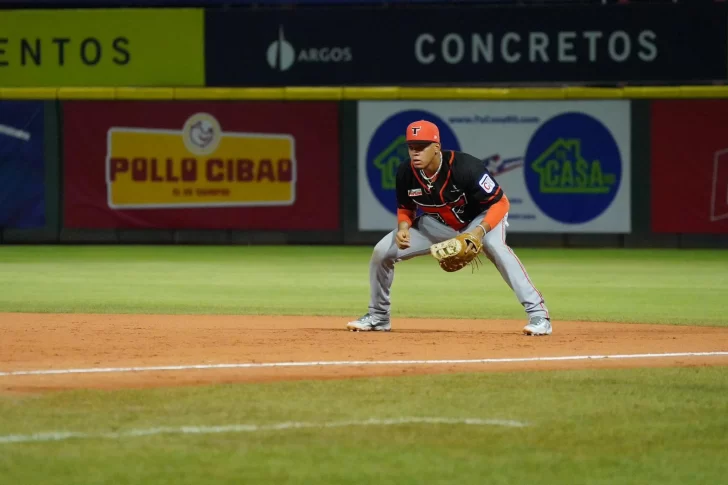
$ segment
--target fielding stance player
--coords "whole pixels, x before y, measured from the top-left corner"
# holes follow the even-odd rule
[[[480,159],[466,153],[441,149],[439,130],[435,124],[422,120],[409,124],[406,134],[410,160],[399,165],[396,180],[396,193],[398,209],[398,227],[379,241],[375,247],[370,262],[370,299],[367,314],[347,324],[348,329],[354,331],[391,331],[390,314],[390,291],[393,281],[395,263],[415,257],[432,254],[446,271],[456,271],[467,263],[458,262],[457,266],[447,267],[444,259],[459,251],[463,254],[470,252],[466,259],[471,262],[481,250],[496,267],[524,308],[529,320],[522,332],[527,335],[550,335],[552,331],[550,317],[541,293],[534,286],[521,262],[506,242],[507,217],[510,205],[505,193]],[[414,217],[418,207],[423,213],[420,217]],[[461,239],[461,244],[453,243],[454,239]]]

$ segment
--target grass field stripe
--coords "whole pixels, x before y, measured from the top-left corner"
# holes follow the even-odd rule
[[[332,361],[249,363],[225,364],[181,365],[137,367],[123,367],[60,369],[32,370],[0,372],[0,377],[9,376],[52,375],[75,374],[141,372],[192,370],[265,368],[288,367],[346,366],[389,365],[435,365],[472,364],[538,362],[617,359],[635,359],[685,357],[716,356],[728,356],[728,351],[713,351],[711,352],[690,352],[668,353],[596,355],[540,357],[473,359],[433,360],[401,360],[379,361]]]
[[[310,422],[284,422],[264,425],[246,424],[215,426],[198,426],[160,427],[144,429],[132,429],[127,431],[104,433],[63,432],[46,432],[24,435],[10,435],[0,436],[0,444],[60,441],[72,439],[117,439],[135,437],[151,436],[163,434],[201,434],[232,433],[287,430],[321,428],[336,428],[358,426],[393,426],[411,424],[437,424],[483,426],[497,426],[519,428],[528,426],[528,424],[520,421],[495,419],[466,418],[418,417],[404,417],[389,419],[372,419],[357,421],[349,421],[314,423]]]

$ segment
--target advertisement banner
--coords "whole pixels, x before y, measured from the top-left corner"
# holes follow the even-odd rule
[[[339,229],[339,180],[338,113],[336,103],[320,102],[297,103],[275,102],[68,102],[64,106],[65,226],[77,228],[252,229],[266,230]]]
[[[41,86],[204,86],[204,60],[203,11],[199,9],[148,9],[36,10],[7,10],[0,15],[0,86],[20,87]]]
[[[728,234],[728,100],[666,100],[652,102],[651,125],[651,211],[652,231],[659,233],[719,233]]]
[[[659,5],[557,5],[494,8],[465,6],[418,8],[374,9],[206,10],[206,78],[209,86],[332,85],[380,85],[527,82],[604,82],[635,81],[650,82],[725,79],[728,74],[726,36],[726,4],[717,3],[700,5],[675,4]]]
[[[44,110],[43,102],[9,101],[0,101],[0,229],[11,229],[40,228],[45,226],[45,215]]]
[[[503,189],[511,204],[508,220],[512,232],[591,233],[629,233],[631,229],[630,204],[630,106],[628,101],[464,101],[392,102],[359,102],[359,167],[359,230],[390,230],[396,227],[395,175],[400,163],[410,163],[404,133],[408,124],[423,118],[439,126],[443,150],[463,151],[481,159]]]

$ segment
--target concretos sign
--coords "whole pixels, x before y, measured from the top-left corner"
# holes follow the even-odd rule
[[[607,32],[597,31],[547,33],[543,32],[530,32],[522,34],[518,32],[507,32],[501,36],[493,33],[481,34],[476,32],[468,34],[449,33],[440,38],[428,33],[421,34],[415,39],[414,46],[415,57],[419,63],[427,65],[440,61],[450,64],[470,63],[471,64],[501,62],[512,63],[524,62],[533,63],[553,63],[602,62],[606,60],[613,62],[624,62],[634,58],[644,62],[653,62],[658,56],[657,34],[650,30],[643,30],[634,35],[624,31]]]
[[[409,6],[388,10],[384,16],[379,9],[265,10],[208,10],[206,14],[206,82],[213,86],[396,85],[429,83],[474,84],[521,82],[558,82],[683,81],[727,79],[726,21],[728,9],[725,3],[696,5],[688,3],[661,5],[549,5],[526,8],[457,6],[420,8]]]

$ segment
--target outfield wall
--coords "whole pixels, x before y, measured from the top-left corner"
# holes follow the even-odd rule
[[[480,157],[505,188],[511,202],[509,238],[513,246],[728,247],[728,87],[691,87],[563,88],[407,88],[403,87],[189,88],[0,88],[0,123],[3,159],[1,227],[3,243],[125,243],[262,244],[372,244],[394,225],[393,173],[403,158],[401,137],[408,122],[423,118],[439,122],[445,149],[456,148]]]

